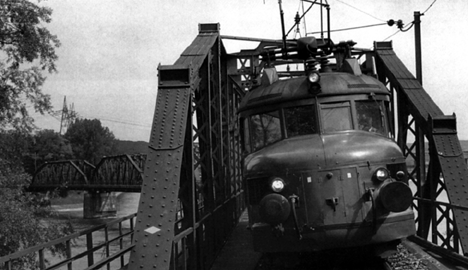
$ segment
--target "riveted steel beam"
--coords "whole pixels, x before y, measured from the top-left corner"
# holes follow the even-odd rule
[[[390,86],[391,91],[395,93],[397,104],[392,108],[398,108],[398,141],[406,156],[414,160],[414,167],[409,176],[418,189],[415,195],[415,208],[418,212],[418,235],[455,252],[468,252],[468,221],[467,217],[468,195],[468,174],[460,143],[457,136],[455,116],[448,116],[444,114],[417,80],[408,70],[396,55],[393,50],[391,42],[375,42],[375,58],[379,79]],[[460,207],[450,207],[440,199],[448,200],[452,204]],[[414,143],[409,142],[409,134],[414,138]],[[446,234],[440,233],[441,227],[445,228]],[[460,245],[464,251],[459,250]]]
[[[242,92],[227,71],[235,61],[229,61],[219,36],[219,24],[201,24],[199,34],[173,66],[159,66],[159,86],[148,157],[146,163],[135,236],[135,248],[131,255],[128,269],[206,269],[214,260],[235,225],[243,207],[241,179],[240,137],[232,128],[236,126],[237,116],[236,112]]]

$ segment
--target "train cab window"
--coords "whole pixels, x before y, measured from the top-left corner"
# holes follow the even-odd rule
[[[250,128],[251,146],[252,150],[255,151],[263,147],[273,143],[281,139],[282,138],[280,117],[279,115],[279,111],[274,111],[267,113],[254,115],[250,117],[251,129]]]
[[[337,102],[339,103],[323,104],[321,106],[321,111],[323,132],[327,133],[328,132],[334,132],[339,131],[348,130],[352,129],[352,123],[351,110],[349,102]]]
[[[310,134],[316,134],[317,132],[315,105],[309,105],[305,106],[284,108],[285,124],[287,135],[288,138],[292,137]]]
[[[381,101],[374,101],[376,100],[369,101],[356,101],[356,108],[358,124],[358,128],[365,131],[377,133],[384,135],[386,135],[385,120],[385,115],[384,108]]]

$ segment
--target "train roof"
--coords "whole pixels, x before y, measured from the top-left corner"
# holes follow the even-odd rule
[[[320,74],[321,78],[320,81],[321,89],[320,93],[312,94],[308,91],[309,85],[306,76],[283,80],[279,80],[271,84],[265,85],[263,84],[249,91],[243,99],[240,105],[239,112],[249,109],[277,103],[281,103],[301,99],[309,99],[314,97],[339,95],[360,94],[374,93],[375,94],[389,94],[388,89],[379,81],[373,77],[364,75],[357,76],[353,74],[345,72],[329,72]]]

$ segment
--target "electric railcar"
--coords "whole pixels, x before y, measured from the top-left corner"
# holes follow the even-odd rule
[[[415,233],[414,214],[411,208],[412,192],[408,186],[405,159],[400,148],[392,138],[389,90],[374,77],[363,74],[356,59],[348,57],[342,61],[339,69],[322,67],[327,72],[320,72],[311,63],[303,76],[279,80],[276,68],[265,68],[259,86],[248,92],[241,102],[239,112],[242,123],[243,145],[246,154],[244,160],[244,175],[250,224],[255,250],[262,252],[309,252],[343,248],[372,247],[375,251],[382,247]],[[316,50],[316,40],[309,43]]]

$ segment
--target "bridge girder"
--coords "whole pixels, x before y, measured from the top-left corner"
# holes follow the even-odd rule
[[[120,191],[129,192],[140,192],[141,188],[143,171],[146,155],[137,154],[135,155],[122,155],[103,157],[96,166],[84,160],[68,160],[47,162],[43,164],[37,169],[27,190],[40,192],[58,190],[76,190],[106,192]]]
[[[468,252],[468,221],[466,217],[468,213],[468,173],[462,149],[457,135],[455,115],[445,115],[423,88],[419,82],[408,70],[396,55],[392,48],[391,42],[375,42],[376,53],[375,58],[379,80],[386,84],[394,97],[394,112],[397,118],[397,122],[394,130],[398,130],[398,142],[408,160],[414,162],[414,168],[410,173],[410,179],[416,187],[413,206],[417,212],[417,234],[424,239],[458,253]]]
[[[172,66],[159,66],[159,87],[147,162],[138,213],[138,221],[135,234],[135,247],[131,255],[128,269],[167,269],[171,266],[186,269],[205,269],[211,265],[236,224],[244,206],[241,176],[241,163],[240,136],[238,132],[237,109],[243,91],[237,83],[237,77],[229,74],[232,70],[236,70],[237,61],[226,54],[220,37],[218,24],[200,24],[199,35]]]

